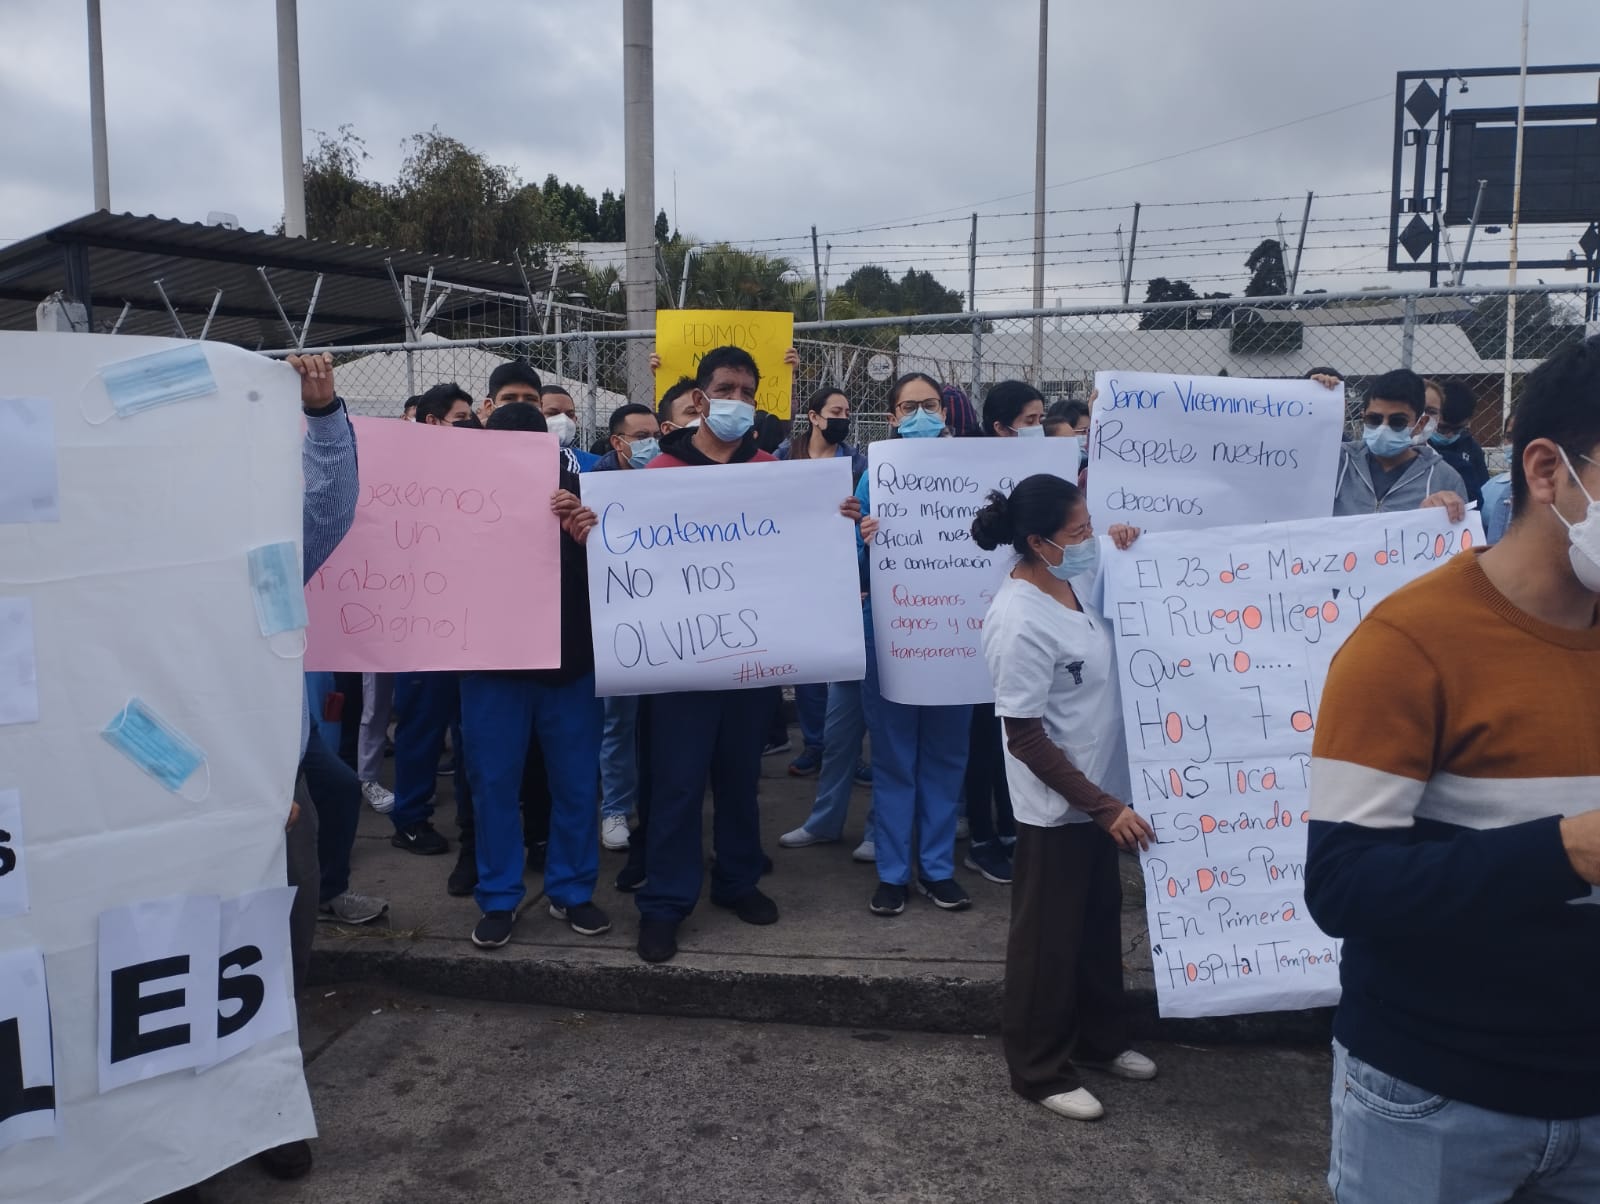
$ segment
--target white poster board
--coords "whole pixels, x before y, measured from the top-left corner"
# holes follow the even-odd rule
[[[278,654],[260,634],[247,565],[249,548],[302,538],[299,386],[291,368],[229,346],[127,336],[0,332],[0,395],[50,399],[49,447],[59,488],[58,513],[41,512],[39,522],[0,516],[0,596],[29,599],[39,718],[0,726],[0,791],[15,791],[26,867],[26,912],[0,921],[0,967],[23,963],[38,949],[47,979],[54,1121],[0,1126],[0,1140],[23,1137],[0,1153],[0,1197],[63,1203],[149,1199],[197,1182],[264,1149],[315,1133],[294,1025],[201,1072],[192,1066],[101,1091],[97,976],[102,960],[131,950],[100,946],[101,916],[176,895],[227,900],[285,884],[284,826],[298,759],[302,663]],[[203,347],[203,392],[116,418],[98,369],[159,350]],[[174,792],[134,764],[100,735],[136,696],[202,750],[206,764]],[[17,1019],[25,1084],[43,1099],[37,1005],[35,990],[23,1001],[0,991],[0,1035]],[[214,1057],[221,939],[212,925],[208,968],[190,962],[188,980],[209,982],[211,1024],[189,1034],[196,1056]],[[142,988],[152,1007],[180,980],[167,979]],[[164,957],[185,955],[144,930],[141,941]],[[289,991],[283,974],[260,984],[268,997]]]
[[[913,705],[959,705],[993,701],[993,685],[981,648],[982,624],[995,591],[1016,558],[1007,546],[986,553],[971,541],[971,521],[993,490],[1008,494],[1017,482],[1041,472],[1076,482],[1079,452],[1075,439],[891,439],[873,443],[869,449],[869,508],[880,524],[869,553],[873,629],[881,693],[892,701]]]
[[[1305,380],[1266,380],[1129,372],[1097,372],[1090,438],[1087,483],[1091,513],[1101,529],[1124,522],[1149,532],[1324,517],[1331,514],[1344,417],[1344,390]]]
[[[583,501],[600,520],[588,535],[587,550],[597,694],[604,696],[753,688],[861,679],[866,671],[854,526],[839,513],[852,490],[849,460],[843,459],[667,468],[584,474]]]
[[[1320,696],[1331,658],[1356,625],[1384,596],[1484,539],[1476,513],[1453,527],[1441,508],[1413,512],[1145,535],[1128,551],[1107,556],[1106,613],[1114,626],[1129,754],[1133,806],[1153,825],[1158,841],[1143,857],[1152,954],[1161,1015],[1191,1017],[1326,1006],[1339,999],[1339,943],[1316,928],[1303,902],[1310,755]]]

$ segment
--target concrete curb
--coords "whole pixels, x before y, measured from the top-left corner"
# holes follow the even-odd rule
[[[523,949],[516,956],[460,955],[430,947],[439,942],[420,940],[396,948],[392,942],[319,941],[310,971],[313,985],[361,982],[460,998],[588,1010],[801,1025],[993,1035],[1000,1031],[1001,982],[939,973],[872,974],[839,962],[785,961],[781,970],[754,964],[758,959],[719,959],[738,963],[726,967],[648,966],[631,955],[608,962],[549,955],[557,950]],[[1129,987],[1130,1028],[1136,1038],[1212,1043],[1327,1044],[1331,1036],[1331,1009],[1192,1019],[1160,1019],[1151,987]]]

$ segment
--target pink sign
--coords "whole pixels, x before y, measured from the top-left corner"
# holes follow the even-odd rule
[[[305,588],[310,623],[304,664],[311,670],[378,672],[559,667],[559,530],[548,500],[557,487],[558,441],[548,434],[473,430],[415,424],[391,419],[354,417],[361,488],[352,530]]]

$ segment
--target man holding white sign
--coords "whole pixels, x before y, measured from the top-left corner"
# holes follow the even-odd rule
[[[638,483],[632,473],[592,476],[587,506],[572,500],[566,522],[574,537],[591,543],[590,570],[598,692],[647,694],[640,711],[641,776],[651,787],[640,802],[647,880],[638,892],[640,958],[659,963],[676,956],[678,927],[697,903],[703,879],[702,810],[708,779],[714,796],[715,824],[712,901],[748,923],[766,925],[779,919],[776,904],[757,887],[764,867],[756,795],[768,709],[750,704],[749,688],[861,676],[865,654],[856,654],[854,668],[821,662],[809,675],[793,660],[772,656],[772,642],[787,634],[755,608],[719,600],[764,579],[785,584],[782,557],[770,555],[754,580],[731,557],[752,548],[776,548],[802,501],[780,509],[771,491],[737,467],[774,459],[757,447],[753,429],[759,372],[747,351],[721,346],[701,357],[695,391],[705,420],[667,435],[649,468],[720,466],[715,509],[707,513],[642,514],[622,500],[643,483],[661,498],[651,471]],[[618,622],[609,607],[652,595],[657,575],[642,565],[646,555],[658,564],[665,553],[681,557],[670,567],[696,606],[690,615],[660,624],[661,601],[647,607],[651,621]],[[831,463],[766,470],[775,475],[836,476],[848,496],[848,466]],[[843,599],[857,597],[851,545],[841,528],[838,544]],[[860,516],[859,502],[849,496],[838,511],[854,523]],[[791,619],[789,639],[804,630]],[[815,506],[814,486],[804,497]]]

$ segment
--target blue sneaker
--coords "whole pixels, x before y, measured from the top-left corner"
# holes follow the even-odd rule
[[[873,783],[872,766],[859,762],[853,773],[853,779],[856,784],[866,787],[871,787]]]
[[[802,754],[793,760],[787,768],[788,775],[799,778],[810,777],[819,772],[822,758],[822,750],[807,747]]]
[[[995,884],[1008,885],[1012,882],[1012,860],[999,840],[970,844],[963,863],[965,867],[980,873],[982,877]]]

